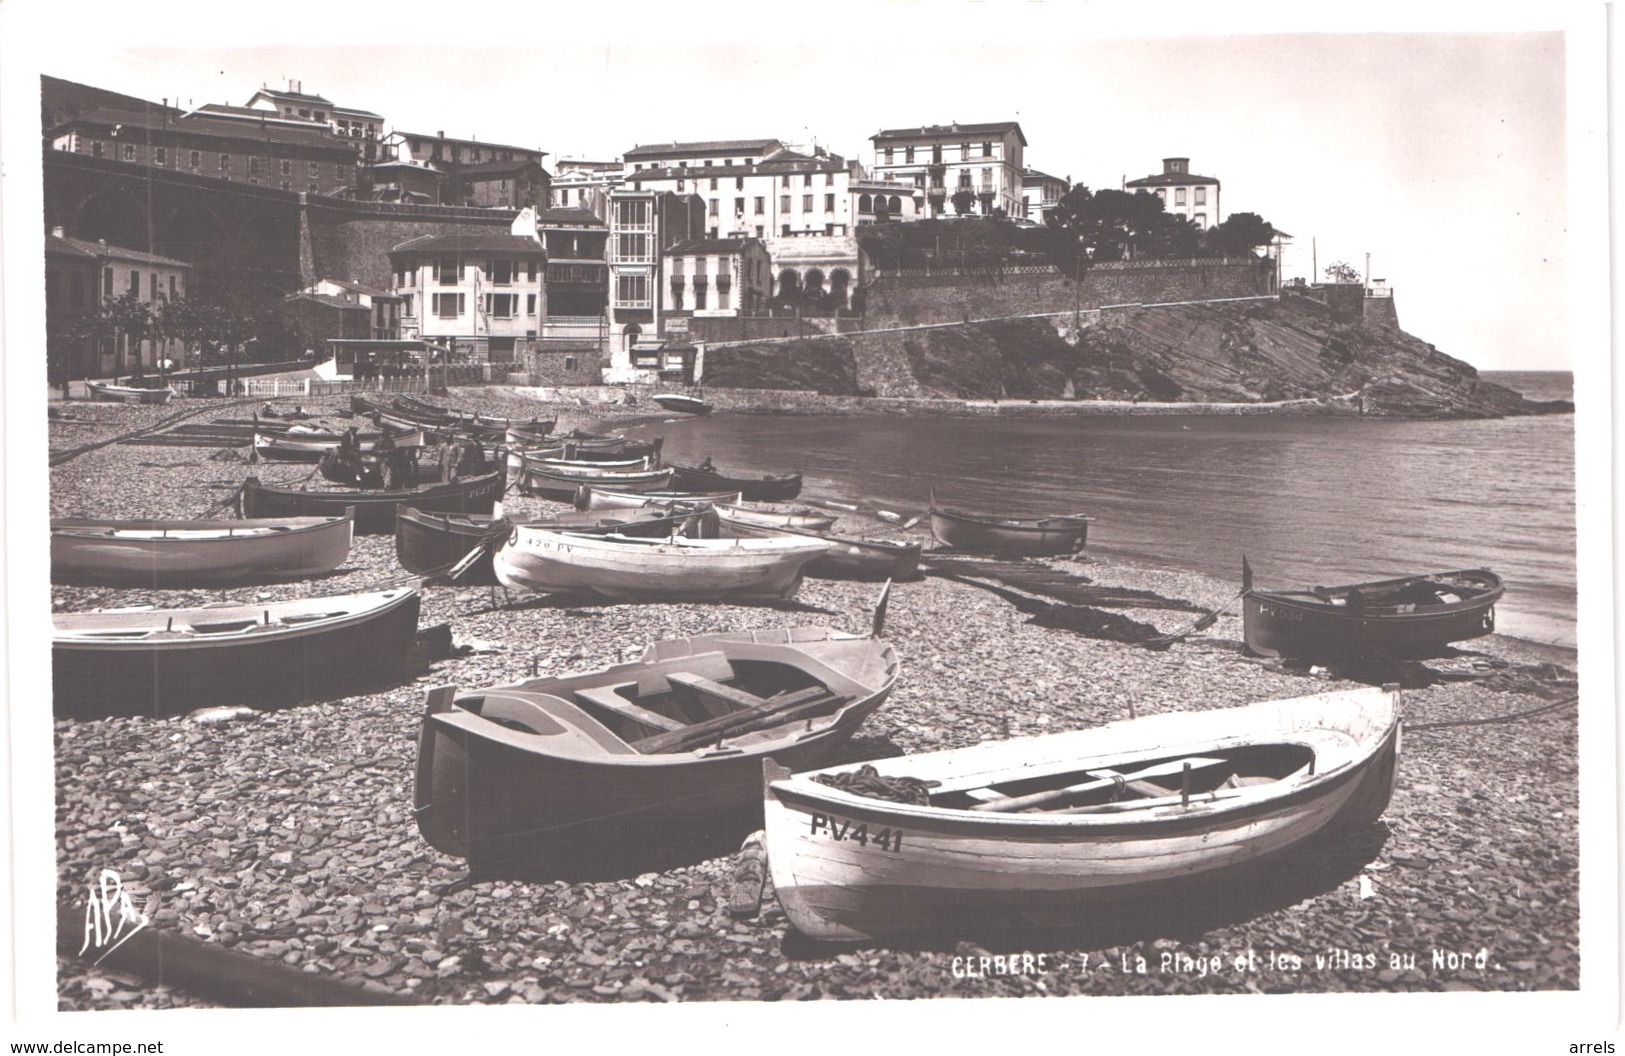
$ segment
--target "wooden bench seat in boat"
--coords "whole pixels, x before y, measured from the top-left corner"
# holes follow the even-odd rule
[[[632,688],[635,684],[628,682],[623,687],[609,686],[596,686],[575,690],[575,697],[579,701],[631,719],[639,724],[655,730],[668,732],[684,729],[687,724],[645,708],[625,698],[617,692],[617,688]]]
[[[635,754],[635,750],[570,701],[555,696],[542,694],[510,695],[498,692],[484,694],[478,710],[479,717],[492,721],[517,725],[530,735],[572,738],[587,741],[606,753],[620,755]],[[505,740],[524,735],[516,732],[500,739]],[[455,710],[449,714],[455,719],[457,714]]]
[[[666,677],[672,685],[686,689],[714,719],[734,712],[758,708],[768,703],[765,699],[749,692],[691,672],[681,671],[671,673]]]

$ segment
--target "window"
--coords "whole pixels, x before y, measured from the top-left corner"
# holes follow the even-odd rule
[[[1181,187],[1175,189],[1175,205],[1182,206],[1186,204],[1186,188]]]
[[[131,143],[124,143],[122,149],[122,157],[125,162],[132,162],[135,160],[135,145]]]
[[[781,195],[779,202],[779,211],[782,213],[788,213],[791,207],[789,195]]]
[[[170,300],[175,300],[177,297],[177,277],[173,274],[168,277],[169,297]]]
[[[485,297],[487,315],[495,319],[512,319],[517,313],[518,294],[488,293]]]
[[[781,225],[781,237],[789,237],[791,233],[791,226],[788,222]]]
[[[826,212],[833,212],[835,209],[835,194],[826,194],[824,206]]]
[[[781,177],[781,187],[788,187],[790,184],[790,174],[783,174]]]
[[[219,170],[225,172],[230,170],[230,153],[221,153],[219,156]]]
[[[280,182],[280,189],[284,191],[291,191],[291,181],[285,179]]]
[[[511,285],[514,279],[515,267],[515,262],[508,260],[495,260],[487,262],[486,270],[491,277],[491,281],[496,285]]]
[[[131,270],[129,276],[128,293],[133,296],[139,296],[140,288],[140,277],[139,272],[135,270]]]
[[[248,160],[248,172],[251,182],[256,182],[261,170],[261,159],[256,157],[250,157]]]
[[[718,216],[718,200],[714,198],[709,200],[708,207],[708,215],[712,217]]]
[[[727,310],[730,306],[730,290],[726,287],[719,285],[717,292],[717,302],[716,307],[720,310]]]
[[[970,156],[970,146],[968,142],[961,144],[961,161],[969,160]]]
[[[413,295],[408,294],[402,296],[402,314],[406,317],[414,317],[413,306]]]
[[[1206,216],[1202,213],[1195,213],[1192,218],[1198,227],[1206,228]]]
[[[537,298],[535,294],[526,294],[526,316],[534,316],[536,313],[536,304]]]
[[[200,151],[194,150],[190,152],[190,167],[194,169],[201,168]]]
[[[713,159],[707,159],[703,161],[705,167],[713,167]]]
[[[685,191],[686,187],[686,180],[679,178],[676,183],[676,189],[680,192]]]
[[[942,164],[943,159],[942,152],[942,148],[941,144],[933,144],[932,149],[932,164]]]
[[[736,190],[744,190],[744,177],[736,177]]]
[[[457,285],[461,280],[461,266],[457,258],[453,257],[439,259],[436,263],[436,280],[439,285]]]
[[[536,281],[538,274],[538,263],[534,259],[527,261],[527,281],[532,282]]]
[[[803,177],[803,187],[811,187],[813,183],[813,178],[811,173],[806,173]]]
[[[156,147],[154,151],[155,160],[155,164],[159,166],[163,166],[167,165],[167,148],[163,147]]]
[[[1206,187],[1197,187],[1193,189],[1193,205],[1202,206],[1206,204]]]
[[[624,227],[647,227],[650,222],[650,209],[651,203],[645,199],[622,200],[616,203],[617,209],[617,226]]]
[[[694,288],[694,310],[705,310],[707,306],[708,287],[697,284]]]
[[[442,319],[453,319],[458,318],[462,315],[464,306],[464,293],[437,293],[433,295],[433,309],[436,317]]]
[[[157,299],[160,295],[160,291],[158,281],[158,275],[155,273],[149,273],[149,299]]]
[[[564,357],[564,369],[568,371],[574,371],[577,366],[577,357],[572,355],[568,355]]]
[[[92,156],[99,158],[103,156],[103,145],[99,140],[91,142],[91,150]]]
[[[649,305],[649,279],[647,275],[622,274],[617,277],[617,303],[633,307]]]
[[[759,224],[754,227],[755,233],[755,237],[760,238],[764,237],[764,226]]]
[[[649,236],[641,233],[621,233],[616,236],[616,249],[615,260],[620,261],[647,261],[651,259],[649,249]]]
[[[914,147],[910,146],[905,148],[905,163],[912,164],[915,159],[915,152]]]
[[[736,215],[743,215],[745,211],[745,199],[742,197],[736,197],[734,200],[734,211]]]
[[[718,190],[718,179],[714,177],[709,180],[709,190]],[[707,162],[708,166],[711,163]]]
[[[292,162],[288,159],[282,159],[280,165],[281,175],[286,176],[291,175],[291,170]]]
[[[894,159],[894,148],[889,146],[884,149],[885,163],[888,164],[892,164]]]
[[[754,197],[754,213],[759,216],[764,214],[765,199],[761,196]]]
[[[113,295],[114,283],[114,274],[111,267],[104,269],[103,282],[103,293],[105,297],[110,297]]]

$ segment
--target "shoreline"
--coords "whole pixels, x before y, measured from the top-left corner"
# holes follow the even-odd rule
[[[1463,643],[1455,656],[1425,663],[1426,685],[1405,692],[1408,731],[1394,800],[1378,826],[1293,858],[1242,909],[1219,898],[1190,918],[1108,919],[1074,932],[1020,935],[1003,941],[1072,966],[1178,953],[1196,957],[1271,949],[1307,958],[1337,947],[1384,959],[1380,968],[1346,963],[1284,975],[1093,972],[966,980],[950,970],[955,954],[993,948],[985,936],[947,947],[806,948],[769,895],[755,917],[738,921],[728,914],[733,845],[606,877],[504,876],[448,893],[467,868],[423,843],[411,815],[416,736],[427,688],[446,683],[472,688],[611,664],[651,640],[719,630],[803,623],[864,627],[879,586],[806,579],[794,603],[770,606],[496,598],[487,588],[428,587],[420,629],[448,622],[462,652],[372,692],[246,714],[212,726],[185,717],[55,720],[58,895],[68,901],[99,868],[115,868],[129,892],[154,906],[154,925],[330,978],[357,979],[432,1002],[458,1004],[1300,992],[1577,989],[1578,983],[1577,711],[1498,721],[1560,699],[1571,675],[1558,648],[1496,635]],[[1135,713],[1213,708],[1352,687],[1355,682],[1242,655],[1238,611],[1162,653],[1038,624],[1008,601],[976,587],[932,576],[893,586],[886,632],[903,664],[894,695],[858,732],[865,750],[911,753],[1099,724]],[[249,467],[214,450],[110,444],[51,470],[52,513],[99,511],[101,516],[192,516],[239,483]],[[359,536],[344,567],[317,582],[255,584],[222,590],[154,591],[52,586],[53,610],[283,598],[364,590],[399,577],[391,536]],[[1050,567],[1204,607],[1234,594],[1233,582],[1088,551]],[[60,959],[57,995],[61,1009],[205,1006],[208,1001]],[[96,405],[95,419],[53,423],[55,447],[161,418],[165,409]],[[560,408],[560,427],[671,418],[579,404]],[[458,389],[445,401],[498,414],[535,403],[519,396]],[[1167,633],[1188,626],[1202,609],[1110,609]],[[1484,966],[1431,967],[1428,950],[1489,950]],[[521,517],[560,507],[518,495],[504,505]],[[837,530],[876,530],[873,518],[842,514]],[[1389,966],[1389,952],[1416,954],[1416,966]],[[340,400],[304,400],[308,411]]]

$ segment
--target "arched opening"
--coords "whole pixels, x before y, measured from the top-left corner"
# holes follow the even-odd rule
[[[147,214],[140,201],[133,195],[123,191],[106,191],[94,194],[83,203],[79,210],[77,220],[68,232],[72,236],[89,241],[105,240],[109,245],[145,251],[150,250]]]
[[[774,304],[793,307],[800,300],[801,292],[801,284],[799,275],[794,269],[786,268],[779,273],[778,284]]]
[[[824,308],[825,287],[824,289],[825,276],[821,269],[813,268],[807,271],[803,279],[802,300],[803,305],[808,308],[819,309]]]
[[[894,214],[901,214],[901,200],[899,196],[894,195],[889,197],[888,207],[888,211]]]
[[[859,196],[859,213],[869,213],[874,211],[872,196],[866,193]]]
[[[157,226],[155,251],[161,255],[196,264],[192,279],[192,287],[186,291],[189,299],[219,293],[218,286],[222,274],[229,264],[232,240],[220,218],[211,210],[193,201],[187,201],[165,216]]]
[[[830,275],[830,284],[829,301],[832,308],[839,309],[844,309],[848,307],[848,296],[850,284],[850,273],[844,268],[835,268]]]

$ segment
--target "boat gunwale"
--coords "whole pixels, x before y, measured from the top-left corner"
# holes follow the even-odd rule
[[[321,603],[340,599],[379,598],[376,604],[356,606],[293,626],[257,624],[241,630],[212,634],[189,635],[178,631],[174,637],[151,637],[169,633],[155,628],[140,637],[102,637],[92,632],[53,627],[52,647],[77,651],[161,651],[165,652],[284,641],[352,626],[392,613],[420,593],[417,587],[397,588],[259,604],[248,603],[223,606],[213,611],[223,619],[238,611],[258,611],[307,604],[314,608]],[[92,617],[104,615],[152,615],[155,619],[178,613],[203,613],[212,611],[204,606],[182,609],[93,610],[81,613],[58,613],[54,617]]]

